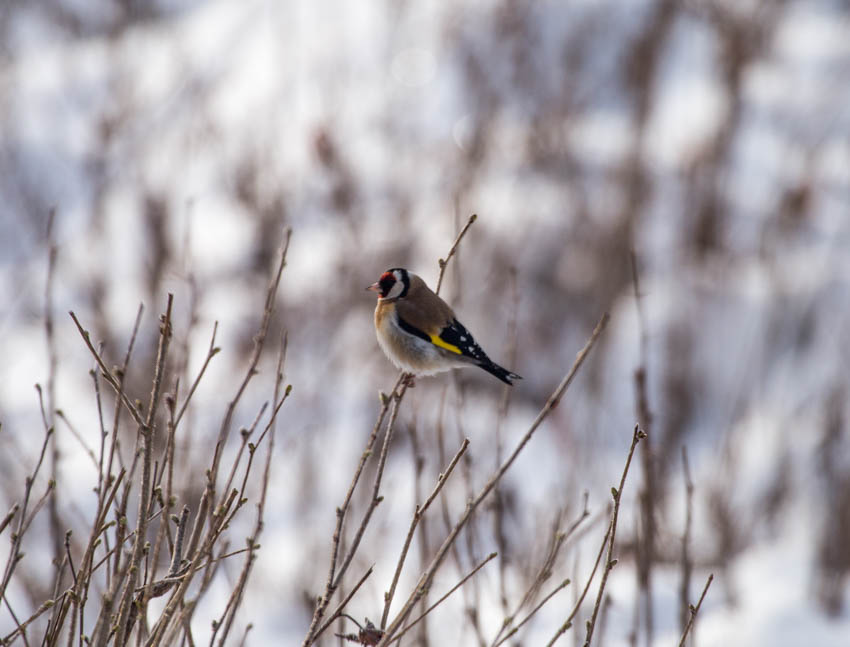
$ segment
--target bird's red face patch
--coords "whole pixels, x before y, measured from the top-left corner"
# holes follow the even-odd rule
[[[393,286],[396,282],[396,278],[392,272],[384,272],[381,276],[378,282],[380,289],[380,293],[382,298],[386,297],[389,293]]]

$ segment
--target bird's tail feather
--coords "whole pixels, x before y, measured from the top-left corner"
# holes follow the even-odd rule
[[[481,368],[490,373],[508,385],[513,385],[512,380],[521,379],[523,378],[521,376],[506,369],[498,365],[491,361],[486,362],[482,362],[478,364]]]

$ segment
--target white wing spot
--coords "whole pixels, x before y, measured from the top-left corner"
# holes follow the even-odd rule
[[[466,337],[462,335],[460,338],[460,341],[464,342],[467,341]]]

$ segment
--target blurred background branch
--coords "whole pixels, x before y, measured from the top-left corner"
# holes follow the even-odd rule
[[[489,351],[526,377],[507,400],[487,376],[466,372],[419,381],[401,409],[381,482],[387,500],[377,507],[336,593],[343,600],[374,564],[346,611],[351,618],[380,618],[412,511],[465,437],[471,444],[439,496],[440,520],[419,524],[397,586],[409,592],[439,543],[538,410],[603,310],[612,313],[606,334],[571,389],[571,407],[558,407],[467,528],[435,581],[434,592],[447,591],[493,551],[496,559],[403,637],[414,644],[480,644],[495,638],[514,609],[532,609],[559,581],[588,581],[612,481],[621,464],[622,431],[638,422],[649,431],[620,510],[616,554],[594,639],[616,644],[676,644],[708,573],[716,575],[688,642],[843,645],[850,628],[847,600],[850,565],[850,426],[847,369],[850,359],[850,6],[838,0],[655,0],[580,2],[318,3],[301,0],[113,0],[34,2],[8,1],[0,10],[0,510],[9,511],[0,528],[13,545],[4,571],[0,637],[34,640],[54,630],[63,613],[75,613],[76,635],[108,639],[133,545],[144,549],[136,578],[153,588],[169,572],[179,525],[170,516],[186,504],[192,512],[184,549],[196,575],[179,596],[151,599],[137,620],[140,639],[229,634],[264,643],[303,639],[322,587],[334,510],[344,493],[375,421],[374,392],[395,375],[375,343],[365,286],[387,267],[406,266],[437,286],[440,258],[471,212],[479,216],[441,286],[443,295]],[[135,401],[150,390],[160,330],[151,316],[172,293],[172,338],[152,444],[151,535],[135,538],[141,448],[133,417],[145,418]],[[284,407],[268,468],[245,480],[251,441],[233,429],[265,428],[282,397],[279,363],[283,329],[289,331],[285,379],[296,386]],[[544,644],[570,613],[555,596],[510,640]],[[242,565],[225,558],[262,528],[244,507],[258,504],[267,490],[261,550],[250,545]],[[286,229],[296,231],[272,304],[266,301]],[[250,376],[229,418],[221,394],[236,392],[234,377]],[[89,332],[89,350],[70,319],[56,315],[72,309]],[[587,520],[559,544],[559,528],[587,512]],[[351,510],[366,511],[371,492],[355,492]],[[73,586],[89,570],[98,573],[91,590]],[[578,605],[573,624],[583,626],[593,607]],[[687,447],[689,480],[681,487],[682,447]],[[200,448],[218,451],[223,477]],[[267,331],[262,355],[252,362],[260,329]],[[244,491],[221,491],[229,472]],[[153,621],[165,609],[174,614],[167,629]],[[92,349],[104,360],[90,379]],[[342,533],[340,555],[356,547]],[[344,614],[333,631],[348,635]],[[373,460],[362,477],[375,482]]]

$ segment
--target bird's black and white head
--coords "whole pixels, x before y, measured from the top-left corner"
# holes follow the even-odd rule
[[[391,268],[382,274],[378,281],[367,288],[378,293],[380,299],[387,300],[395,300],[406,296],[410,286],[410,276],[407,270],[403,268]]]

